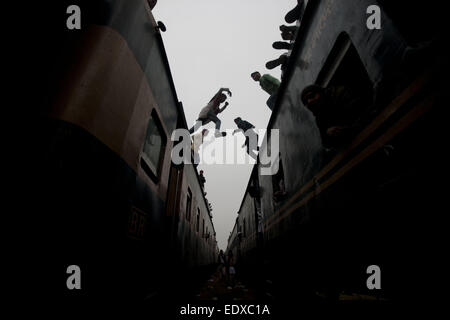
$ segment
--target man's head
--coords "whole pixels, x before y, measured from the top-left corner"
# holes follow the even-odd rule
[[[234,121],[237,125],[242,119],[240,117],[238,117],[234,119]]]
[[[252,73],[251,76],[252,77],[254,81],[259,81],[261,77],[261,74],[258,72],[256,71]]]
[[[312,84],[304,88],[301,95],[301,99],[303,103],[307,108],[311,110],[313,109],[321,103],[323,96],[323,90],[324,89],[317,85]]]
[[[227,97],[224,93],[221,93],[219,97],[220,104],[221,103],[222,103],[226,101]]]
[[[200,170],[200,175],[203,175],[203,170]]]

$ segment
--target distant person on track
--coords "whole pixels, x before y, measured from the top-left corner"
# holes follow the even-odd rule
[[[220,274],[221,279],[224,279],[226,276],[226,258],[224,253],[223,250],[220,250],[218,258],[218,262],[219,266]]]
[[[226,88],[221,88],[214,96],[209,102],[200,112],[196,124],[188,131],[192,134],[199,128],[203,125],[205,125],[211,121],[215,123],[215,137],[222,137],[226,136],[226,132],[220,132],[221,120],[216,116],[220,113],[223,112],[228,105],[228,102],[226,102],[227,96],[222,92],[227,92],[231,98],[232,94],[230,89]],[[225,102],[224,106],[220,109],[220,104]]]
[[[228,289],[232,289],[234,287],[235,283],[235,275],[236,273],[234,265],[234,260],[233,253],[231,250],[228,252],[227,261],[228,281],[229,285]]]
[[[278,90],[280,86],[280,81],[274,77],[268,74],[264,74],[263,76],[257,71],[256,71],[251,74],[252,79],[260,84],[261,88],[270,95],[270,96],[266,103],[268,107],[272,110],[274,108],[278,91]]]

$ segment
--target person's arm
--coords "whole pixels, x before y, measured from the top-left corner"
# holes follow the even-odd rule
[[[228,105],[228,102],[225,102],[225,104],[223,108],[219,108],[219,109],[218,113],[220,113],[224,111]]]
[[[226,92],[228,93],[231,98],[232,94],[232,93],[229,88],[222,88],[219,90],[219,94],[225,91]]]
[[[216,103],[216,101],[219,97],[221,93],[225,91],[226,92],[228,93],[231,98],[232,94],[229,88],[221,88],[213,97],[210,101],[210,102],[214,100]]]
[[[243,130],[239,128],[237,129],[235,129],[232,134],[233,136],[235,133],[242,132],[243,132]]]

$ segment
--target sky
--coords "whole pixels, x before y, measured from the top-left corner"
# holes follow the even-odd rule
[[[285,24],[284,17],[287,12],[296,6],[297,0],[198,0],[191,1],[183,0],[159,0],[152,12],[156,21],[162,21],[168,29],[162,35],[178,97],[183,104],[188,126],[192,126],[197,118],[200,111],[221,87],[227,87],[232,91],[232,97],[228,99],[229,105],[225,111],[218,115],[222,122],[221,131],[227,131],[227,137],[215,139],[214,143],[225,144],[228,152],[236,142],[239,147],[234,148],[244,155],[246,150],[239,148],[244,142],[243,134],[231,135],[236,126],[233,119],[239,117],[250,122],[258,129],[266,129],[271,113],[266,104],[269,95],[260,88],[259,84],[251,79],[250,74],[259,70],[261,74],[268,73],[280,79],[280,67],[270,70],[265,69],[265,63],[280,56],[284,51],[272,49],[272,42],[282,40],[278,26]],[[197,169],[205,172],[207,198],[213,207],[212,216],[219,248],[226,250],[229,235],[233,228],[253,166],[249,164],[200,164]],[[213,129],[215,124],[209,123],[206,128]]]

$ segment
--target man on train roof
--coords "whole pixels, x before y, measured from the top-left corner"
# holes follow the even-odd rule
[[[278,91],[278,90],[280,86],[280,81],[274,77],[269,74],[265,74],[261,76],[261,74],[257,71],[256,71],[251,74],[252,79],[260,84],[261,88],[269,94],[270,96],[266,103],[268,107],[272,110],[274,108]]]

